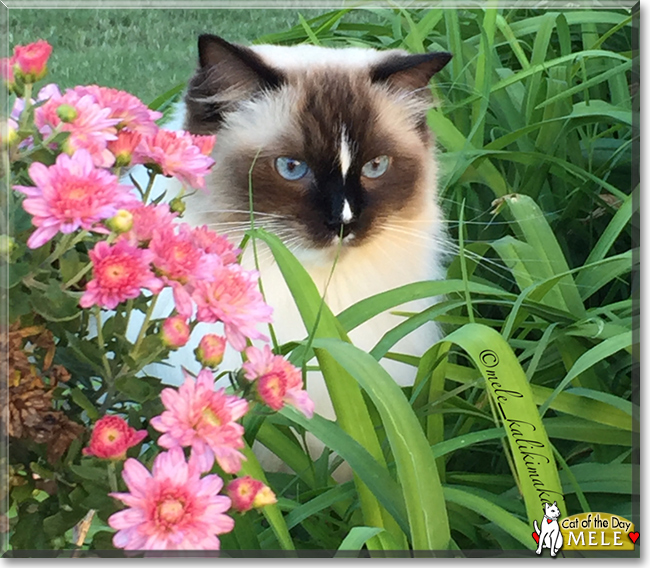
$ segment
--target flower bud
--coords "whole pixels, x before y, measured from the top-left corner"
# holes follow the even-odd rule
[[[0,235],[0,258],[8,260],[12,253],[16,247],[16,243],[15,239],[5,234]]]
[[[194,352],[197,359],[204,367],[215,368],[222,362],[226,344],[226,338],[213,334],[206,334],[201,340]]]
[[[78,114],[75,108],[70,105],[66,104],[61,104],[57,109],[56,113],[63,123],[71,123],[77,118]]]
[[[249,476],[245,476],[237,479],[230,482],[227,487],[226,492],[232,503],[232,508],[241,513],[243,513],[251,509],[257,494],[265,486],[262,482]]]
[[[169,205],[171,211],[177,213],[182,216],[186,209],[186,204],[181,198],[177,197],[170,201]]]
[[[116,233],[120,234],[127,232],[131,230],[133,226],[133,217],[132,213],[124,209],[120,209],[112,218],[108,219],[105,223],[107,227]]]
[[[277,503],[277,499],[275,493],[268,486],[264,485],[257,493],[253,501],[253,508],[260,508],[272,504]]]
[[[0,147],[4,148],[8,148],[12,146],[17,142],[19,138],[16,130],[11,124],[7,123],[2,123],[0,126]]]
[[[189,341],[190,333],[190,328],[186,320],[182,317],[177,315],[166,319],[161,328],[161,335],[163,343],[165,346],[171,349],[177,349],[183,346]]]
[[[116,159],[114,165],[117,167],[121,167],[130,165],[133,159],[133,154],[141,139],[141,133],[120,130],[116,140],[109,141],[107,144],[107,148],[114,154]]]
[[[47,70],[46,64],[52,50],[52,46],[46,40],[40,40],[25,46],[16,46],[14,49],[14,58],[15,62],[14,71],[23,79],[25,83],[33,83],[39,80],[46,74]]]

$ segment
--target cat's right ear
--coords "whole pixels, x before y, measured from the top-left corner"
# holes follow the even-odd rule
[[[234,103],[251,98],[261,90],[277,88],[283,84],[285,79],[282,73],[266,64],[257,53],[246,47],[232,44],[215,35],[205,34],[198,37],[199,66],[194,77],[190,80],[186,97],[187,108],[186,129],[195,134],[212,134],[218,127],[221,121],[223,110]]]
[[[221,88],[226,87],[235,87],[245,90],[254,90],[260,88],[276,88],[281,85],[284,79],[282,74],[264,63],[259,55],[249,48],[229,43],[216,35],[204,34],[198,37],[199,62],[201,69],[208,70],[220,84]]]

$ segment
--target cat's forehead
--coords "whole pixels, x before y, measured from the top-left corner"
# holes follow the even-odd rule
[[[392,55],[406,53],[400,50],[380,51],[364,48],[331,48],[309,45],[291,46],[265,45],[250,46],[265,62],[273,67],[287,71],[294,71],[315,70],[321,68],[335,67],[352,71],[366,69]]]

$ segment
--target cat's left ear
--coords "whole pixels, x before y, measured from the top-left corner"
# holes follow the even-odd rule
[[[411,91],[427,86],[432,77],[442,69],[452,59],[452,54],[445,52],[432,52],[432,53],[408,55],[404,54],[391,55],[371,69],[371,81],[376,82],[383,82],[388,83],[396,87]]]

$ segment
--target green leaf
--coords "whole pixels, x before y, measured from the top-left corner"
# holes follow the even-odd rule
[[[376,315],[395,307],[414,300],[439,296],[447,296],[456,293],[464,293],[466,288],[463,280],[452,280],[429,281],[412,283],[368,297],[354,304],[339,314],[338,319],[345,330],[349,332]],[[514,300],[516,296],[495,286],[471,282],[467,282],[467,288],[473,294],[493,296]]]
[[[178,94],[182,92],[186,85],[186,82],[181,82],[158,97],[151,102],[148,106],[151,110],[157,110],[161,111],[171,103]]]
[[[63,291],[59,282],[50,279],[46,290],[40,291],[33,289],[30,298],[30,303],[33,309],[46,320],[54,322],[63,322],[72,320],[79,316],[81,310],[78,304],[78,298],[79,294],[75,294]]]
[[[586,352],[578,359],[564,378],[544,403],[540,407],[539,412],[543,416],[551,404],[555,399],[571,382],[575,378],[583,372],[604,359],[621,350],[630,348],[632,344],[632,332],[630,331],[607,339]]]
[[[107,486],[108,482],[108,473],[106,467],[98,467],[87,465],[71,465],[68,466],[72,472],[81,478],[91,481],[99,481],[104,482]]]
[[[296,508],[289,513],[286,518],[287,527],[291,529],[307,518],[337,503],[354,497],[356,491],[353,483],[345,483],[334,487],[326,491]]]
[[[633,490],[632,484],[633,474],[633,468],[638,468],[638,465],[626,464],[615,464],[581,463],[570,467],[571,471],[582,490],[586,493],[609,493],[626,495],[630,495]],[[573,492],[571,485],[565,482],[563,484],[566,488],[567,493]],[[564,480],[567,476],[561,472],[560,477]]]
[[[503,198],[516,223],[514,228],[522,235],[524,240],[534,248],[538,256],[549,266],[549,276],[563,274],[570,270],[553,231],[546,220],[544,213],[530,197],[523,195],[514,195]],[[562,298],[562,303],[559,307],[579,317],[585,315],[585,309],[572,276],[568,274],[557,285]]]
[[[115,382],[115,385],[118,391],[128,399],[140,403],[153,399],[158,395],[158,392],[150,386],[147,382],[142,380],[138,377],[130,376],[119,377]]]
[[[633,213],[633,205],[640,188],[638,185],[632,194],[626,198],[619,208],[591,251],[585,262],[587,264],[603,259],[623,230],[629,223]],[[580,274],[577,279],[578,286],[580,284]]]
[[[615,106],[602,100],[591,100],[588,104],[584,102],[577,103],[573,105],[573,110],[570,116],[573,118],[579,118],[597,116],[605,117],[617,123],[621,123],[632,126],[632,112],[631,110]]]
[[[404,532],[408,532],[409,525],[401,490],[383,465],[379,464],[375,458],[362,446],[341,428],[337,424],[315,414],[310,420],[291,407],[285,406],[280,413],[313,434],[317,438],[343,458],[347,462],[357,475],[377,498],[381,504],[392,516]]]
[[[383,529],[372,527],[363,527],[353,527],[344,539],[338,549],[340,551],[359,551],[362,547],[369,539],[383,531]]]
[[[12,289],[21,282],[23,278],[31,272],[31,266],[26,263],[22,263],[18,264],[11,264],[7,265],[6,282],[4,277],[0,283],[0,288],[5,289]]]
[[[72,400],[84,410],[85,410],[91,420],[96,420],[99,418],[99,414],[95,404],[90,401],[83,392],[82,390],[77,387],[73,387],[71,390],[71,396]]]
[[[540,504],[550,498],[557,499],[560,509],[565,510],[559,478],[549,440],[534,401],[533,394],[525,374],[511,348],[497,331],[480,324],[467,324],[442,340],[458,345],[469,355],[485,379],[495,410],[506,430],[529,520],[530,523],[538,516]]]
[[[436,463],[418,420],[399,387],[373,357],[350,344],[340,340],[323,338],[314,340],[315,351],[326,350],[361,385],[376,406],[387,434],[396,464],[398,476],[403,488],[403,495],[407,511],[413,548],[424,550],[443,550],[449,546],[450,533]]]
[[[453,503],[460,505],[481,515],[503,529],[512,536],[529,548],[533,548],[532,543],[534,543],[531,533],[531,529],[523,522],[509,512],[484,498],[473,494],[459,487],[445,486],[443,488],[445,499]],[[541,505],[537,508],[541,511]],[[539,516],[538,512],[534,513]]]

